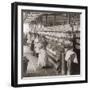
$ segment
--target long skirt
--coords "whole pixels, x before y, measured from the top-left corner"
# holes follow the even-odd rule
[[[45,67],[47,65],[47,61],[48,59],[47,54],[45,50],[40,50],[39,56],[38,59],[38,66],[41,67]]]

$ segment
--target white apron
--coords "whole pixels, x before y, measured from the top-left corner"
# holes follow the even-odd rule
[[[47,62],[47,54],[45,50],[44,49],[40,49],[38,60],[38,66],[42,67],[45,66],[46,66]]]

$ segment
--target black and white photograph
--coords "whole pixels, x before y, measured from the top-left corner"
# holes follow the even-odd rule
[[[30,77],[43,76],[62,75],[80,75],[80,14],[82,13],[72,12],[44,12],[36,11],[38,12],[27,10],[22,10],[22,28],[23,32],[22,37],[22,74],[22,78],[25,77]]]
[[[51,83],[52,84],[59,84],[70,83],[87,82],[87,59],[86,55],[87,37],[86,38],[87,30],[87,7],[79,6],[74,6],[46,4],[41,4],[19,3],[14,3],[14,5],[12,5],[12,10],[14,10],[12,14],[14,26],[12,27],[13,29],[13,41],[14,39],[13,48],[13,52],[15,49],[15,54],[12,55],[17,57],[13,58],[12,65],[12,69],[14,73],[11,78],[14,78],[13,85],[17,86],[18,85],[24,86],[35,85],[47,85]]]

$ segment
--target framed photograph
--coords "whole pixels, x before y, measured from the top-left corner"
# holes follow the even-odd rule
[[[83,83],[87,83],[88,80],[87,75],[87,24],[88,26],[87,19],[87,14],[88,10],[87,6],[60,5],[52,4],[31,3],[17,2],[15,2],[11,4],[11,14],[12,20],[11,24],[12,28],[11,29],[12,35],[11,39],[12,47],[11,70],[11,84],[13,87],[28,86],[51,85],[60,84]]]

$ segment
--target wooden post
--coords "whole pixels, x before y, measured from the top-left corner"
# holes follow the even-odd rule
[[[61,65],[62,63],[61,67],[62,65],[61,70],[61,74],[64,75],[65,73],[65,67],[64,56],[64,52],[62,52],[62,58]]]

